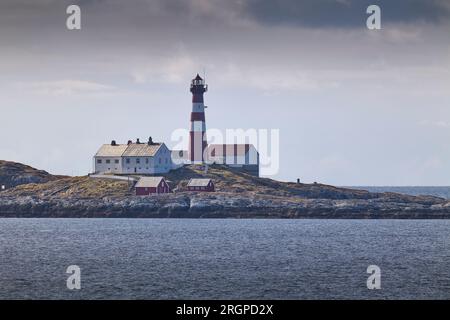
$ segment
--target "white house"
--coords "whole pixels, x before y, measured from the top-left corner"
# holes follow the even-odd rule
[[[206,162],[209,163],[223,164],[237,169],[244,172],[257,176],[259,176],[259,154],[256,148],[251,144],[209,144],[206,149]]]
[[[164,143],[154,143],[150,137],[148,143],[141,143],[138,138],[134,144],[131,140],[126,144],[118,144],[114,141],[109,144],[102,145],[94,157],[94,173],[101,173],[128,174],[152,174],[165,173],[171,170],[173,165],[171,157],[171,152]]]

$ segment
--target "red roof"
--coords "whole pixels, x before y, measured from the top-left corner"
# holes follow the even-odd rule
[[[225,156],[227,155],[244,156],[248,153],[251,146],[254,146],[250,144],[212,144],[207,146],[208,154],[209,154],[214,157],[217,156]]]
[[[207,187],[212,180],[207,178],[197,178],[195,179],[190,179],[187,186],[190,187]]]

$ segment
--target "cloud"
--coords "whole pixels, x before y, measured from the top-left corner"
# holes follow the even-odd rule
[[[313,91],[326,88],[335,87],[337,83],[310,74],[309,70],[286,70],[286,68],[274,67],[266,67],[263,71],[258,68],[250,66],[240,66],[231,63],[219,70],[214,71],[222,76],[217,81],[222,85],[244,86],[262,90],[272,94],[279,90],[300,91]]]
[[[83,12],[89,20],[96,16],[95,23],[92,19],[88,24],[111,24],[111,15],[118,18],[114,20],[116,25],[127,25],[133,26],[138,24],[142,27],[169,26],[187,24],[205,28],[221,25],[239,25],[249,23],[270,26],[289,26],[313,28],[360,28],[365,26],[367,16],[366,11],[368,6],[375,3],[381,7],[383,23],[412,23],[423,22],[437,24],[450,20],[450,5],[448,0],[376,0],[304,0],[153,0],[134,0],[132,6],[121,0],[37,0],[33,1],[23,0],[2,0],[0,7],[0,19],[11,23],[21,17],[25,17],[24,23],[38,21],[42,24],[49,22],[60,23],[65,17],[59,17],[64,8],[71,4],[77,4],[81,6]]]
[[[140,84],[154,82],[173,85],[188,82],[194,74],[206,69],[209,80],[219,85],[256,88],[266,92],[270,90],[311,91],[337,88],[378,88],[401,91],[407,88],[412,94],[427,93],[446,94],[449,77],[448,66],[448,26],[419,23],[413,25],[406,23],[417,18],[427,21],[437,21],[432,17],[444,17],[450,9],[445,7],[445,1],[431,0],[418,0],[378,1],[383,11],[383,21],[399,22],[385,27],[379,32],[365,29],[365,1],[341,0],[308,1],[304,0],[275,0],[271,1],[251,0],[136,0],[131,7],[120,0],[92,0],[74,1],[82,6],[82,32],[68,32],[65,28],[65,12],[63,6],[71,1],[41,0],[34,1],[18,0],[15,5],[24,9],[15,9],[18,22],[2,22],[2,15],[8,15],[8,3],[16,3],[11,0],[4,0],[0,6],[0,31],[3,56],[0,65],[4,75],[12,75],[21,81],[40,81],[30,88],[37,93],[70,94],[77,92],[109,91],[101,82],[113,83],[117,87],[126,86],[130,80]],[[63,72],[63,78],[89,80],[91,83],[67,82],[43,82],[60,78]],[[41,19],[39,25],[34,18],[29,20],[30,12]],[[39,32],[41,24],[50,24]]]
[[[344,27],[364,27],[367,18],[366,10],[369,5],[374,4],[373,0],[325,0],[319,1],[309,0],[305,1],[293,0],[275,0],[271,1],[261,0],[249,0],[244,2],[244,14],[251,19],[265,25],[288,25],[301,26],[313,28]],[[378,0],[375,4],[379,5],[382,11],[382,21],[388,23],[414,23],[419,21],[436,24],[446,20],[450,18],[450,9],[446,0]]]
[[[135,82],[140,84],[153,81],[162,82],[173,84],[182,83],[191,78],[196,69],[196,64],[194,60],[190,55],[185,54],[181,54],[170,57],[166,57],[155,63],[151,63],[134,68],[131,72],[131,76]]]
[[[61,80],[59,81],[36,82],[30,83],[21,83],[17,84],[17,87],[23,90],[27,90],[32,93],[36,94],[47,95],[65,95],[88,94],[92,94],[110,92],[114,87],[102,84],[88,81],[74,80]]]

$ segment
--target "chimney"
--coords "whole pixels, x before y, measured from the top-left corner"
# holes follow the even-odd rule
[[[111,146],[116,146],[117,145],[115,140],[112,140],[111,142]]]
[[[138,137],[136,140],[136,144],[140,144],[140,141]]]
[[[148,140],[148,145],[153,145],[154,144],[151,135]]]
[[[127,142],[128,145],[132,144],[132,140],[128,140],[128,144]]]

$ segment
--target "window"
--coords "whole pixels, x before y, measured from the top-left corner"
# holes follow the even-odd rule
[[[119,160],[117,159],[115,159],[115,164],[119,164]]]
[[[165,161],[166,165],[168,163],[168,159],[166,157]]]
[[[146,158],[146,164],[150,163],[149,162],[149,160],[150,159]]]
[[[136,163],[139,164],[140,164],[140,158],[136,158]]]
[[[130,164],[130,159],[128,158],[126,158],[126,163],[129,164]]]
[[[106,162],[108,165],[110,163],[110,159],[107,159]]]
[[[160,157],[159,160],[159,164],[163,163],[162,162]]]
[[[97,164],[101,164],[102,162],[102,160],[101,159],[97,159]]]

